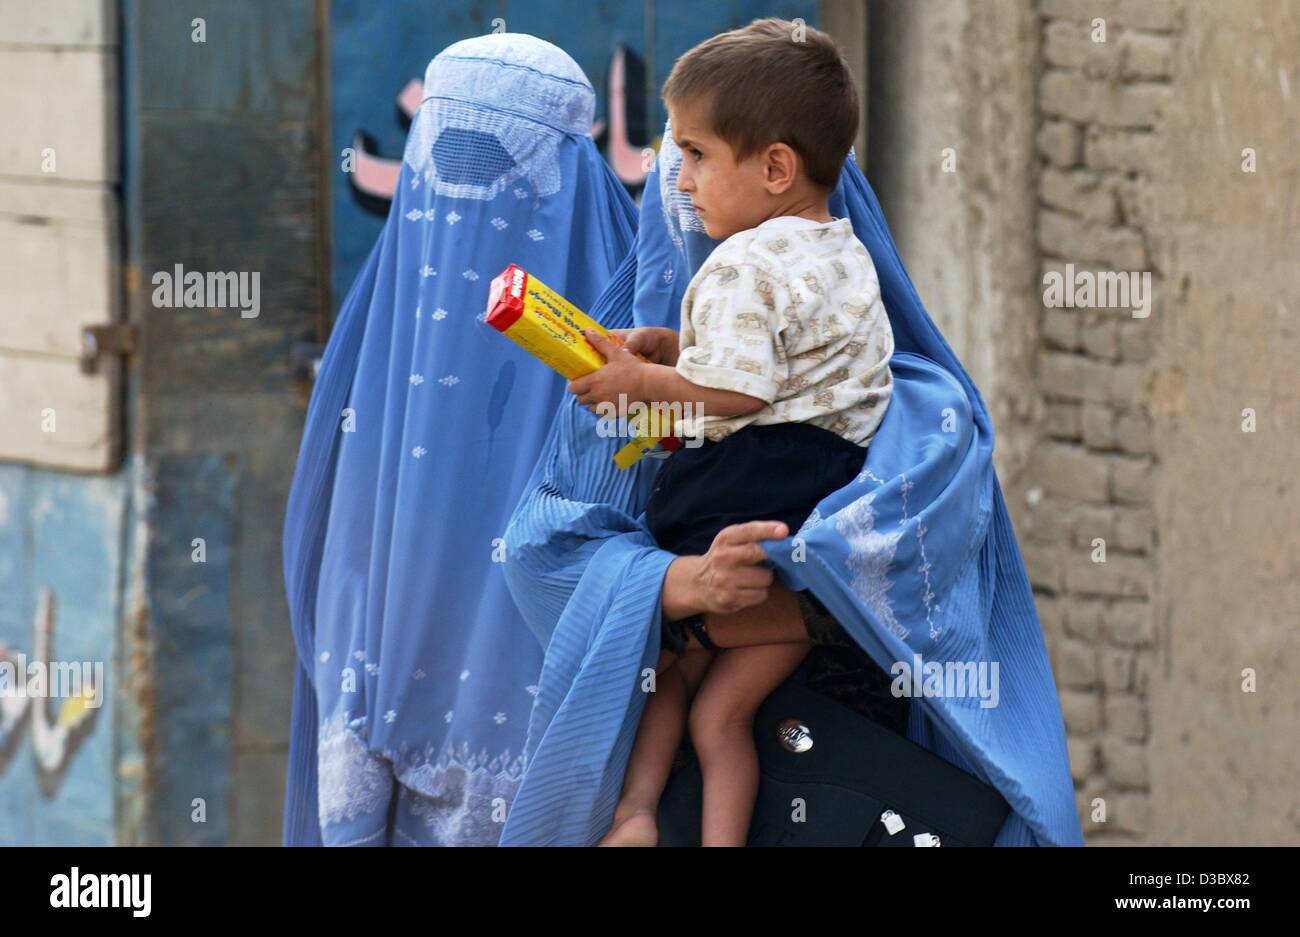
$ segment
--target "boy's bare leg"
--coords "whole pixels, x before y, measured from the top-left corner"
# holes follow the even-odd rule
[[[669,667],[657,667],[655,689],[646,701],[629,761],[620,800],[616,808],[610,832],[597,844],[603,846],[653,846],[657,844],[657,826],[655,821],[659,799],[667,782],[674,756],[680,744],[690,701],[715,655],[710,651],[689,649]]]
[[[758,760],[753,740],[753,721],[758,707],[794,670],[812,647],[811,642],[793,642],[725,649],[718,653],[690,707],[689,722],[692,743],[699,757],[703,776],[703,808],[702,845],[746,845],[758,784]]]
[[[721,648],[728,648],[802,641],[808,640],[808,632],[799,610],[798,599],[783,581],[775,579],[764,602],[732,613],[706,613],[705,618],[706,630],[711,640]],[[701,646],[694,636],[688,636],[688,648]]]
[[[709,668],[713,653],[703,649],[692,636],[685,655],[679,659],[664,651],[656,664],[656,691],[646,703],[611,829],[599,845],[654,845],[657,841],[656,812],[685,723],[691,700]],[[726,615],[711,614],[706,617],[709,634],[725,648],[735,645],[802,647],[798,657],[753,705],[744,731],[753,763],[754,785],[744,814],[751,813],[757,782],[757,764],[752,749],[752,718],[761,700],[791,672],[810,647],[794,594],[779,580],[775,581],[765,603]],[[740,844],[744,844],[747,828],[740,833]]]

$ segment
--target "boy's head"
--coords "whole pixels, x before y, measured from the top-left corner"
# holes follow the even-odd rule
[[[715,36],[690,50],[677,60],[662,91],[674,138],[684,153],[677,189],[690,195],[709,236],[719,240],[757,225],[779,213],[824,202],[835,187],[858,128],[858,97],[848,68],[830,36],[813,28],[774,17]]]

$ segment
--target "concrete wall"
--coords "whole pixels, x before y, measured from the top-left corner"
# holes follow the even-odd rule
[[[1089,844],[1300,843],[1297,736],[1300,690],[1295,677],[1299,539],[1289,520],[1298,514],[1296,340],[1296,54],[1300,49],[1300,2],[1213,3],[1178,0],[1043,0],[985,4],[873,0],[871,7],[871,119],[868,169],[918,289],[985,393],[997,427],[998,463],[1029,571],[1061,696],[1080,814]],[[1063,308],[1047,301],[1045,276],[1067,272],[1150,274],[1153,297],[1148,316],[1127,307]],[[944,174],[938,155],[947,146],[956,151],[957,172]],[[1257,171],[1242,171],[1247,147],[1254,149]]]
[[[1032,380],[1033,355],[1037,340],[1036,301],[1028,288],[1036,275],[1037,257],[1031,238],[1036,203],[1026,183],[1034,168],[1034,64],[1037,47],[1036,21],[1028,0],[981,4],[978,0],[872,0],[869,9],[869,122],[866,170],[913,280],[929,311],[972,375],[990,409],[997,432],[996,461],[1005,488],[1013,483],[1028,455],[1037,400]]]
[[[1170,70],[1177,98],[1158,127],[1150,202],[1155,219],[1152,251],[1165,283],[1153,349],[1150,398],[1155,417],[1154,446],[1161,462],[1152,488],[1159,547],[1153,595],[1157,650],[1150,686],[1151,840],[1165,843],[1300,844],[1300,629],[1300,497],[1296,466],[1300,459],[1300,382],[1296,379],[1300,337],[1297,217],[1300,207],[1300,159],[1296,146],[1300,117],[1300,3],[1255,0],[1229,4],[1189,3]],[[1243,172],[1244,148],[1256,151],[1256,171]],[[1243,691],[1243,669],[1256,673],[1257,691]],[[1243,410],[1255,410],[1255,432],[1243,432]]]

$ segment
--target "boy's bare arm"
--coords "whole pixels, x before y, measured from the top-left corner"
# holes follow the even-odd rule
[[[617,404],[621,396],[628,401],[638,401],[648,404],[702,404],[709,415],[738,416],[754,413],[767,406],[767,402],[759,398],[735,392],[699,386],[683,378],[673,366],[647,361],[621,343],[623,337],[616,334],[614,341],[587,329],[584,334],[587,340],[605,359],[605,365],[593,372],[569,382],[566,389],[575,395],[580,403],[595,411],[598,405],[604,403]]]
[[[719,416],[739,416],[757,412],[767,405],[766,401],[745,394],[700,386],[683,378],[675,369],[680,350],[679,334],[674,330],[661,327],[642,327],[628,330],[615,330],[625,340],[627,349],[645,356],[651,363],[669,369],[656,373],[648,368],[644,376],[645,390],[643,397],[648,402],[681,403],[702,403],[706,411]]]
[[[752,414],[767,406],[767,402],[759,398],[737,392],[705,387],[692,383],[681,375],[674,367],[664,364],[645,364],[640,376],[642,393],[640,398],[648,403],[701,404],[704,412],[711,415],[728,417]]]

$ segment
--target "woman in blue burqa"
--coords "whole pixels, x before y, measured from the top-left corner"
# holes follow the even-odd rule
[[[996,838],[996,845],[1082,845],[1061,711],[1029,584],[992,461],[994,430],[980,393],[925,310],[900,260],[876,198],[850,152],[829,207],[835,218],[847,217],[874,260],[895,338],[893,399],[856,480],[823,500],[799,529],[786,538],[760,540],[754,559],[736,560],[750,534],[718,546],[730,533],[762,524],[725,528],[704,556],[676,556],[657,547],[645,527],[644,510],[657,459],[620,473],[610,459],[621,440],[597,433],[598,417],[570,396],[557,414],[545,451],[507,530],[506,574],[514,597],[546,653],[524,751],[526,767],[499,841],[504,845],[593,845],[609,830],[645,698],[643,675],[655,665],[670,621],[708,613],[708,637],[720,647],[811,638],[814,644],[806,685],[887,726],[995,787],[1012,808]],[[668,128],[642,200],[637,245],[591,312],[606,328],[679,327],[681,301],[688,283],[714,246],[676,182],[681,157]],[[931,667],[986,665],[992,692],[894,694],[889,675],[896,662]],[[735,609],[746,563],[751,587],[757,570],[799,607],[804,634],[775,634],[772,621]]]
[[[506,775],[456,766],[460,789],[423,783],[435,773],[405,770],[401,756],[349,729],[347,756],[328,764],[326,754],[340,737],[327,709],[298,716],[340,695],[322,683],[339,676],[308,649],[297,689],[285,842],[312,842],[314,727],[320,730],[320,776],[345,778],[360,792],[396,780],[390,828],[339,830],[342,811],[319,808],[326,841],[498,842],[509,845],[592,845],[609,829],[643,703],[642,676],[655,665],[670,621],[733,607],[722,585],[755,568],[737,567],[736,549],[683,558],[657,548],[644,525],[644,505],[660,461],[648,457],[624,472],[611,459],[625,440],[600,435],[595,416],[569,396],[549,397],[538,451],[514,450],[500,457],[534,469],[501,536],[502,572],[527,627],[506,627],[502,610],[447,619],[416,603],[404,621],[390,620],[394,643],[416,639],[453,660],[418,701],[403,680],[404,659],[374,675],[375,694],[396,686],[427,710],[422,745],[433,751],[454,741],[433,719],[444,704],[483,753],[484,723],[504,714],[523,750]],[[896,339],[894,399],[857,480],[824,500],[799,530],[786,539],[761,541],[761,553],[775,569],[774,588],[793,590],[808,636],[815,642],[807,684],[909,737],[997,788],[1012,807],[998,844],[1081,844],[1059,705],[1024,569],[992,464],[993,430],[979,393],[924,309],[903,268],[874,195],[850,153],[829,208],[836,217],[848,217],[875,262]],[[714,246],[675,187],[680,156],[666,127],[659,158],[647,182],[636,243],[588,311],[608,328],[679,325],[681,299],[691,277]],[[1000,662],[999,698],[991,709],[974,697],[900,699],[891,694],[886,669],[919,653],[930,662]],[[530,681],[526,725],[458,682],[459,646],[493,641],[496,654],[478,660],[478,676]],[[426,534],[425,550],[331,575],[360,577],[391,594],[398,565],[436,576],[459,548]],[[326,586],[326,564],[311,558],[323,520],[294,542],[308,596],[329,601],[340,622],[338,585]],[[776,639],[743,610],[710,617],[710,635],[722,647]],[[424,502],[426,528],[463,523],[446,505],[494,484],[494,475]],[[447,447],[463,445],[478,414],[442,412]],[[289,578],[301,659],[306,621],[321,635],[328,618],[294,600],[294,573]],[[382,705],[357,702],[345,716],[373,734],[384,722]],[[318,408],[319,387],[309,417],[326,410],[318,442],[331,438],[345,394]],[[443,581],[401,598],[446,605],[437,588],[459,588]],[[477,360],[488,371],[514,351],[494,346]],[[304,440],[303,456],[327,465],[337,456]],[[545,372],[538,362],[518,361],[518,375]],[[375,479],[364,500],[385,500]],[[587,299],[561,286],[580,306]]]
[[[458,42],[433,59],[426,72],[423,101],[409,133],[397,190],[383,231],[341,307],[313,392],[286,516],[283,562],[298,657],[284,835],[285,844],[495,844],[523,772],[523,744],[544,655],[508,593],[503,577],[505,528],[565,396],[563,380],[483,323],[490,281],[510,263],[518,264],[583,308],[589,308],[633,245],[636,206],[603,160],[590,138],[596,94],[582,71],[564,51],[532,36],[501,33]]]

